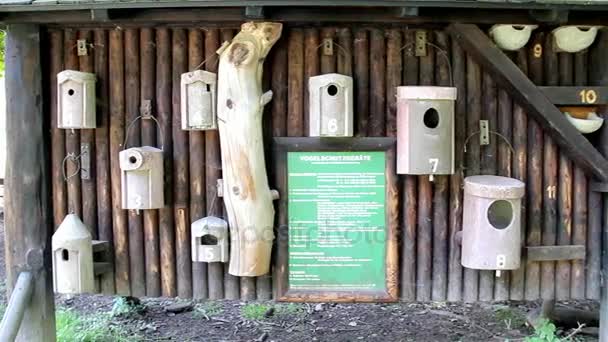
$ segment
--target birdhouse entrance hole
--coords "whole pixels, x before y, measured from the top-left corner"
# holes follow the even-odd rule
[[[511,223],[513,218],[513,209],[512,205],[509,201],[505,200],[496,200],[489,206],[487,214],[488,220],[493,227],[497,229],[504,229],[508,227]]]

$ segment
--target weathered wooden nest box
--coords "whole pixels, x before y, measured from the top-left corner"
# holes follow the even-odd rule
[[[52,255],[54,288],[56,293],[70,294],[95,292],[94,275],[93,251],[91,234],[83,222],[75,214],[68,214],[52,237]]]
[[[210,130],[217,129],[216,102],[217,74],[202,70],[196,70],[196,71],[185,73],[181,75],[181,121],[183,130]]]
[[[205,217],[194,222],[191,227],[192,253],[192,260],[195,262],[229,262],[228,225],[226,221],[217,217],[209,216],[211,217]]]
[[[510,270],[519,268],[520,264],[521,250],[521,200],[525,192],[525,184],[517,179],[490,175],[465,177],[463,213],[462,252],[462,265],[468,268],[486,270]]]
[[[122,209],[156,209],[164,207],[164,178],[163,151],[157,148],[148,146],[136,147],[121,151],[119,155],[121,174]]]
[[[310,124],[309,135],[313,137],[353,137],[353,81],[352,77],[333,73],[311,77],[309,78],[309,94]]]
[[[96,74],[70,70],[65,70],[57,74],[57,79],[58,97],[57,95],[58,128],[69,129],[92,129],[96,128],[96,103],[95,86],[96,78]]]
[[[402,86],[397,88],[397,174],[431,175],[436,174],[454,174],[454,104],[457,94],[457,89],[452,87],[416,86]]]

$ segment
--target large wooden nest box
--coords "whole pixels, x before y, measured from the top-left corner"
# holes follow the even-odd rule
[[[185,73],[181,75],[181,122],[183,130],[210,130],[217,129],[216,102],[217,74],[202,70],[196,70],[196,71]]]
[[[457,94],[457,89],[452,87],[418,86],[402,86],[397,88],[397,174],[426,175],[454,174],[454,104]]]
[[[309,94],[310,122],[309,135],[312,137],[353,137],[353,81],[352,77],[344,75],[332,73],[311,77],[309,79]]]
[[[526,191],[524,183],[516,179],[505,177],[489,175],[480,175],[465,178],[463,211],[462,256],[461,262],[464,267],[482,270],[510,270],[519,268],[521,253],[521,199]]]
[[[122,209],[158,209],[164,207],[164,178],[163,151],[157,148],[148,146],[136,147],[124,150],[119,153],[119,157],[121,173]]]
[[[194,222],[191,227],[192,253],[192,261],[197,262],[229,262],[228,223],[221,218],[209,216],[211,217],[205,217]]]
[[[96,128],[96,97],[95,88],[96,78],[96,74],[70,70],[65,70],[57,73],[57,83],[58,97],[57,95],[58,128],[69,129],[92,129]]]
[[[91,293],[95,292],[92,238],[90,232],[82,221],[75,214],[68,214],[52,237],[52,248],[53,280],[55,292],[65,294]]]

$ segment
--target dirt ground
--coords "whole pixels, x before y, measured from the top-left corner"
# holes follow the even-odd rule
[[[308,341],[521,341],[532,333],[532,329],[525,324],[525,313],[538,307],[540,303],[479,303],[475,304],[449,303],[341,304],[322,303],[294,304],[267,302],[246,303],[238,301],[195,302],[162,298],[143,299],[135,308],[123,314],[114,316],[109,323],[134,336],[134,340],[155,341],[287,341],[291,342]],[[71,298],[60,296],[56,298],[57,307],[74,310],[87,316],[111,312],[116,306],[116,297],[97,295],[84,295]],[[5,281],[4,258],[4,239],[3,218],[0,213],[0,280]],[[583,309],[597,309],[597,303],[590,302],[569,303]],[[578,341],[596,341],[593,337],[577,334]]]

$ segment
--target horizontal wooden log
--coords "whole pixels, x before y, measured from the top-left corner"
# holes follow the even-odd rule
[[[453,38],[461,44],[465,50],[473,56],[477,62],[481,64],[486,72],[490,73],[498,84],[506,88],[517,102],[533,116],[538,122],[554,139],[561,149],[569,155],[573,161],[602,180],[608,180],[608,161],[599,152],[565,117],[510,59],[499,49],[495,45],[483,31],[473,24],[452,24],[447,28]]]
[[[525,247],[526,254],[529,261],[544,261],[567,260],[581,260],[586,258],[586,249],[584,245],[563,245],[561,246],[533,246]]]
[[[603,87],[597,86],[593,87],[579,86],[542,86],[537,88],[555,105],[591,105],[608,104],[608,87]]]

